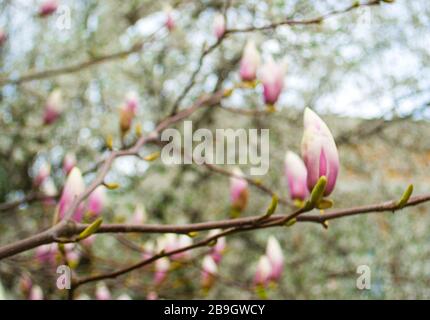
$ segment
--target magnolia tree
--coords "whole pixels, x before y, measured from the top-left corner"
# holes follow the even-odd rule
[[[412,180],[402,179],[395,190],[376,192],[371,180],[349,193],[346,179],[354,165],[349,151],[337,150],[355,137],[366,138],[381,131],[387,120],[368,128],[365,123],[336,136],[328,123],[339,123],[316,102],[329,91],[323,87],[342,86],[344,64],[339,59],[353,60],[355,52],[348,56],[334,50],[362,50],[384,42],[368,29],[370,36],[357,40],[348,26],[357,19],[374,19],[381,23],[400,22],[389,12],[407,9],[411,17],[421,9],[387,0],[345,1],[321,4],[317,1],[294,1],[290,4],[253,1],[220,1],[155,3],[143,1],[113,2],[44,0],[1,3],[4,13],[0,26],[2,106],[1,195],[0,273],[4,296],[29,299],[66,298],[70,299],[193,298],[282,298],[321,297],[324,291],[313,286],[339,286],[318,269],[328,261],[347,261],[348,252],[372,248],[372,236],[358,235],[348,222],[330,237],[330,221],[381,212],[394,212],[429,201],[429,193],[413,194]],[[354,261],[348,289],[338,290],[346,292],[370,287],[370,279],[357,279]],[[404,88],[411,79],[398,76],[394,84]],[[371,220],[360,220],[360,230],[375,226]],[[312,274],[320,274],[309,283],[303,281]],[[377,79],[369,88],[383,86]],[[352,70],[364,61],[356,58]],[[348,239],[340,248],[336,239]],[[382,158],[391,158],[392,147]],[[343,99],[353,91],[344,89]],[[384,118],[383,109],[376,117]]]

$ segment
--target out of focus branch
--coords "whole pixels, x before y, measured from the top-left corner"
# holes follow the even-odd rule
[[[193,73],[189,82],[175,102],[171,114],[175,113],[181,101],[192,87],[195,79],[201,68],[204,58],[220,44],[227,35],[238,33],[245,33],[275,29],[278,27],[288,25],[292,26],[297,25],[307,25],[318,24],[326,19],[337,15],[346,13],[360,7],[373,6],[385,2],[382,0],[374,0],[364,3],[360,3],[356,2],[347,8],[340,10],[334,10],[320,16],[308,19],[300,20],[289,19],[273,23],[260,27],[253,26],[244,28],[232,28],[226,30],[224,36],[211,46],[204,50],[199,60],[198,66]],[[68,66],[33,72],[31,72],[18,78],[4,78],[0,79],[0,86],[8,84],[19,84],[35,80],[39,80],[53,77],[65,74],[75,73],[92,66],[102,63],[126,57],[141,50],[146,42],[153,38],[160,28],[150,35],[148,39],[143,42],[139,42],[130,49],[97,57],[80,63]]]
[[[230,29],[226,30],[226,34],[245,33],[275,29],[278,27],[287,25],[291,26],[298,25],[307,25],[318,24],[331,17],[349,12],[357,8],[378,5],[381,3],[387,1],[379,0],[373,0],[363,3],[355,2],[350,6],[340,10],[334,10],[320,16],[308,19],[301,20],[289,19],[277,22],[272,23],[259,27],[254,27],[254,26],[242,28]]]
[[[0,212],[4,211],[8,211],[13,209],[21,205],[26,203],[30,203],[34,202],[41,201],[56,199],[56,196],[49,196],[33,192],[28,194],[21,199],[14,201],[7,202],[3,203],[0,204]]]
[[[339,210],[335,210],[330,213],[322,215],[302,215],[307,211],[299,209],[288,215],[274,215],[264,220],[259,224],[261,216],[248,217],[244,218],[211,222],[200,223],[181,226],[155,225],[142,225],[138,226],[128,225],[103,225],[98,231],[99,233],[106,232],[130,232],[132,229],[135,232],[143,232],[174,233],[185,233],[224,228],[225,230],[213,236],[207,237],[202,240],[191,245],[167,252],[163,251],[147,259],[142,260],[132,265],[116,271],[91,276],[75,280],[72,285],[72,292],[82,285],[88,283],[102,280],[115,278],[140,268],[164,257],[168,257],[183,252],[206,246],[221,237],[241,232],[270,227],[282,226],[295,219],[299,222],[314,222],[324,224],[325,221],[349,216],[374,212],[381,212],[394,211],[398,210],[398,202],[393,200],[379,204],[371,205]],[[426,194],[419,196],[411,197],[405,206],[414,206],[425,202],[430,201],[430,194]],[[84,225],[77,229],[82,230],[88,226]]]
[[[124,58],[134,53],[136,53],[142,50],[145,44],[152,40],[161,28],[159,28],[149,36],[146,40],[139,42],[135,44],[129,49],[109,54],[98,56],[90,59],[86,61],[71,65],[63,67],[54,68],[40,71],[30,72],[29,73],[17,78],[10,77],[0,78],[0,86],[3,86],[7,84],[20,84],[28,82],[35,80],[40,80],[55,77],[61,75],[70,74],[75,73],[90,67],[107,62]]]
[[[34,248],[45,243],[56,241],[61,237],[65,237],[72,236],[70,228],[70,224],[74,224],[70,220],[80,203],[86,199],[98,186],[103,184],[104,180],[110,169],[115,159],[119,157],[133,155],[138,156],[141,147],[147,143],[156,141],[159,137],[159,133],[171,125],[186,118],[194,112],[203,106],[212,106],[218,104],[225,94],[225,90],[220,90],[211,95],[204,95],[196,101],[193,105],[188,108],[183,110],[172,116],[167,118],[160,122],[153,132],[146,136],[141,137],[133,146],[127,149],[112,151],[103,163],[97,176],[84,192],[74,199],[69,208],[65,213],[63,220],[49,229],[38,234],[11,244],[0,247],[0,260],[2,259]]]

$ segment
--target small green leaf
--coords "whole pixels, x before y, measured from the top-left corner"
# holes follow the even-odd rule
[[[191,238],[193,238],[197,236],[198,234],[198,232],[194,232],[196,231],[192,232],[189,232],[187,235]]]
[[[323,227],[326,229],[328,229],[329,225],[329,222],[326,220],[322,222]]]
[[[303,200],[299,199],[294,199],[293,203],[295,207],[299,208],[303,208],[305,206],[305,202]]]
[[[298,221],[296,220],[298,219],[294,218],[289,220],[285,223],[285,226],[289,227],[293,225]]]
[[[160,155],[160,152],[155,152],[153,153],[148,155],[143,158],[144,160],[149,162],[152,161],[156,160]]]
[[[230,214],[231,218],[237,218],[241,215],[241,211],[237,208],[233,207],[234,208],[231,208]]]
[[[317,207],[317,208],[322,210],[331,208],[333,205],[333,201],[329,199],[322,199],[318,202]]]
[[[96,232],[102,224],[103,220],[102,218],[98,218],[92,223],[83,231],[79,234],[78,239],[78,240],[82,240],[90,236]]]
[[[104,184],[106,187],[107,188],[110,190],[114,190],[118,188],[119,186],[119,184],[117,183],[104,183]]]
[[[260,299],[267,300],[268,298],[268,297],[267,293],[265,289],[262,285],[257,285],[255,289],[257,294]]]
[[[211,240],[208,244],[208,246],[212,247],[216,245],[217,241],[217,239],[215,239]]]
[[[402,196],[397,204],[397,208],[395,209],[402,209],[407,203],[411,196],[413,192],[413,186],[411,183],[404,192]]]
[[[276,210],[277,209],[278,201],[278,196],[275,194],[273,194],[271,203],[266,212],[265,217],[266,218],[270,217]]]
[[[316,207],[322,198],[323,195],[327,184],[327,179],[325,176],[321,176],[311,192],[309,204],[312,208]]]

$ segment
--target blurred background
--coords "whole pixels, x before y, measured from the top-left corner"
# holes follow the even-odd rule
[[[337,142],[342,166],[333,198],[336,208],[345,208],[399,198],[408,184],[414,183],[416,195],[427,192],[430,181],[430,148],[428,120],[430,116],[430,7],[427,0],[399,0],[374,6],[358,8],[329,18],[318,24],[284,26],[263,31],[231,34],[199,63],[202,51],[216,42],[212,22],[218,13],[226,12],[227,29],[263,25],[288,18],[298,20],[316,17],[351,6],[354,0],[252,1],[174,1],[60,0],[57,11],[42,18],[39,12],[42,1],[2,0],[0,4],[0,28],[5,35],[0,54],[0,246],[50,227],[56,203],[39,201],[41,195],[57,196],[64,183],[63,159],[68,153],[74,155],[87,183],[95,178],[95,164],[107,155],[106,140],[112,139],[115,148],[120,148],[119,109],[129,91],[137,92],[139,103],[136,120],[145,135],[179,103],[179,108],[187,107],[203,94],[240,83],[239,62],[246,40],[253,39],[265,60],[271,55],[287,61],[285,87],[277,104],[277,112],[272,114],[256,113],[244,114],[208,107],[193,114],[193,128],[270,128],[270,166],[268,174],[259,178],[284,198],[289,198],[283,170],[284,155],[287,149],[299,153],[303,129],[302,120],[304,107],[311,107],[327,122]],[[430,299],[430,231],[429,206],[425,204],[398,212],[370,214],[331,221],[327,230],[316,224],[298,223],[290,228],[276,228],[244,233],[227,238],[227,245],[216,282],[209,292],[202,292],[199,281],[202,257],[208,249],[196,249],[187,262],[174,264],[164,282],[154,288],[152,265],[105,283],[114,299],[125,294],[134,299],[144,299],[154,292],[160,299],[244,299],[259,298],[253,287],[253,279],[259,257],[264,254],[268,235],[275,235],[284,250],[285,266],[282,281],[266,290],[270,299]],[[117,159],[106,179],[120,183],[120,189],[107,191],[107,203],[103,209],[104,223],[132,221],[136,208],[146,208],[146,223],[177,224],[226,219],[230,215],[229,178],[196,165],[166,166],[159,160],[149,163],[130,156]],[[74,245],[73,272],[81,276],[114,270],[141,260],[144,248],[157,241],[158,235],[125,235],[101,234],[92,243]],[[26,279],[41,287],[45,299],[64,299],[68,294],[56,288],[56,263],[41,262],[33,251],[0,261],[0,294],[2,298],[27,299],[23,284]],[[233,110],[265,110],[260,88],[236,91],[221,104]],[[53,89],[61,89],[64,108],[58,120],[48,125],[43,123],[46,100]],[[242,216],[262,214],[270,202],[270,196],[250,186],[249,203]],[[368,265],[372,273],[371,290],[356,289],[358,265]],[[34,187],[35,178],[47,163],[50,167],[49,186]],[[79,288],[76,296],[95,298],[98,284],[92,283]],[[176,28],[169,31],[165,26],[166,6],[171,6]],[[132,130],[124,142],[130,145],[137,137]],[[292,209],[280,205],[277,213],[288,213]],[[147,146],[142,153],[157,151],[157,146]],[[179,100],[188,82],[191,88]],[[70,25],[61,20],[70,14]],[[143,42],[142,50],[132,49]],[[194,81],[189,81],[197,69]]]

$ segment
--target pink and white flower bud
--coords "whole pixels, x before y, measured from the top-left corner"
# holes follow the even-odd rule
[[[112,297],[110,291],[106,285],[102,282],[101,282],[97,284],[97,286],[95,296],[97,300],[112,300]]]
[[[36,285],[34,285],[31,290],[29,296],[29,300],[43,300],[44,298],[43,292],[40,286]]]
[[[96,235],[94,234],[80,241],[81,244],[87,247],[91,247],[93,243],[94,243],[96,239]]]
[[[121,131],[123,134],[129,131],[131,127],[132,123],[133,120],[136,115],[138,106],[138,98],[136,93],[134,92],[129,92],[126,96],[126,98],[124,103],[120,108],[120,127]]]
[[[239,71],[242,81],[248,81],[248,82],[256,80],[257,70],[260,65],[260,55],[256,47],[254,42],[252,40],[248,40],[244,49],[242,57],[240,64],[240,71]]]
[[[0,28],[0,47],[5,43],[7,39],[7,35],[5,31],[4,32],[3,28]]]
[[[136,115],[139,104],[138,94],[134,91],[131,91],[126,94],[125,103],[129,112],[133,114],[134,115]]]
[[[152,257],[155,253],[155,247],[153,242],[149,241],[147,241],[143,246],[143,256],[142,254],[143,259],[148,259]]]
[[[49,178],[45,179],[41,186],[41,190],[43,194],[44,195],[48,197],[54,197],[57,195],[58,191],[52,178],[48,177]]]
[[[77,250],[76,245],[73,243],[68,243],[64,245],[64,249],[66,258],[71,268],[76,268],[80,262],[81,254],[79,250]]]
[[[259,260],[256,271],[255,275],[254,282],[255,285],[266,286],[270,280],[270,278],[272,271],[272,267],[269,258],[266,256],[262,256]]]
[[[45,125],[47,125],[51,124],[56,121],[63,111],[64,106],[63,103],[62,98],[62,94],[60,89],[55,89],[49,95],[46,103],[43,117],[43,121]]]
[[[138,204],[135,209],[132,219],[132,224],[136,225],[140,225],[145,223],[147,218],[147,216],[145,208],[142,204]]]
[[[284,173],[287,180],[289,191],[290,196],[292,200],[305,200],[309,194],[307,186],[307,171],[304,163],[300,157],[295,153],[290,151],[286,151],[285,160]]]
[[[166,7],[164,11],[165,11],[165,18],[166,16],[165,25],[166,27],[170,32],[173,31],[176,25],[173,13],[173,9],[170,7]]]
[[[35,257],[38,262],[43,265],[48,264],[55,264],[58,251],[57,245],[55,244],[47,244],[39,246],[35,250]]]
[[[128,294],[124,293],[122,294],[119,296],[118,296],[117,300],[132,300],[132,299]]]
[[[201,284],[203,288],[208,289],[212,287],[214,283],[216,276],[218,272],[218,268],[217,265],[210,255],[206,255],[203,259],[202,266],[201,280]]]
[[[318,115],[310,109],[306,107],[304,114],[304,132],[302,142],[302,155],[307,171],[307,185],[309,192],[313,189],[320,177],[325,176],[327,179],[327,184],[325,189],[324,196],[327,196],[331,194],[335,186],[340,164],[337,148],[333,137],[328,127]]]
[[[177,242],[176,249],[177,249],[190,246],[193,242],[191,238],[187,235],[180,235],[178,236],[177,237]],[[187,260],[191,258],[191,251],[185,251],[173,255],[170,257],[174,260],[183,260],[181,261]]]
[[[43,200],[43,204],[47,206],[55,205],[56,201],[55,198],[58,193],[58,191],[52,178],[48,177],[42,184],[40,187],[42,194],[47,197]]]
[[[28,274],[24,274],[20,277],[19,284],[19,288],[24,297],[28,297],[31,291],[33,284],[32,280],[31,279]]]
[[[77,162],[76,157],[74,153],[67,153],[64,158],[63,163],[63,170],[66,176],[68,175],[73,168],[74,167],[75,167]]]
[[[76,198],[85,191],[85,184],[80,170],[76,167],[74,167],[67,178],[65,183],[59,203],[58,211],[60,219],[63,219],[65,214],[69,209]],[[83,204],[81,203],[72,215],[72,219],[79,222],[82,220],[84,208]]]
[[[162,251],[169,252],[177,249],[178,247],[178,237],[177,235],[172,233],[167,233],[169,234],[164,234],[164,235],[157,239],[157,249],[158,251]]]
[[[54,13],[58,8],[58,1],[56,0],[46,0],[40,5],[39,10],[39,16],[44,17],[48,16]]]
[[[101,213],[107,201],[106,194],[106,189],[104,186],[100,185],[89,195],[88,200],[88,210],[92,218],[98,217]]]
[[[154,284],[157,285],[161,284],[166,278],[170,267],[170,262],[168,258],[164,257],[157,260],[156,259],[155,266],[155,272],[153,280],[154,280]]]
[[[267,105],[274,105],[277,101],[282,91],[284,83],[285,69],[285,65],[282,63],[277,63],[271,58],[261,67],[261,81],[263,85],[263,90],[264,100]]]
[[[221,14],[217,14],[214,19],[213,25],[214,31],[214,33],[217,38],[217,39],[221,39],[223,36],[226,30],[226,24],[224,15]]]
[[[267,243],[266,251],[266,255],[269,260],[271,264],[271,267],[270,280],[275,281],[275,282],[280,280],[284,266],[284,258],[282,249],[279,243],[275,237],[271,236],[270,236]]]
[[[226,247],[226,239],[225,237],[221,237],[219,238],[218,238],[216,243],[213,247],[210,254],[215,263],[218,264],[220,263]],[[209,237],[215,236],[216,235],[223,231],[221,229],[217,229],[215,230],[211,230],[209,233]]]
[[[35,187],[39,187],[49,176],[51,172],[51,166],[49,163],[45,162],[39,167],[39,168],[33,182]]]
[[[147,295],[146,299],[149,300],[158,300],[158,294],[154,291],[150,291]]]
[[[243,178],[243,174],[241,170],[237,167],[232,170],[234,175],[230,179],[230,198],[232,206],[235,210],[242,212],[246,207],[248,200],[248,182]]]

